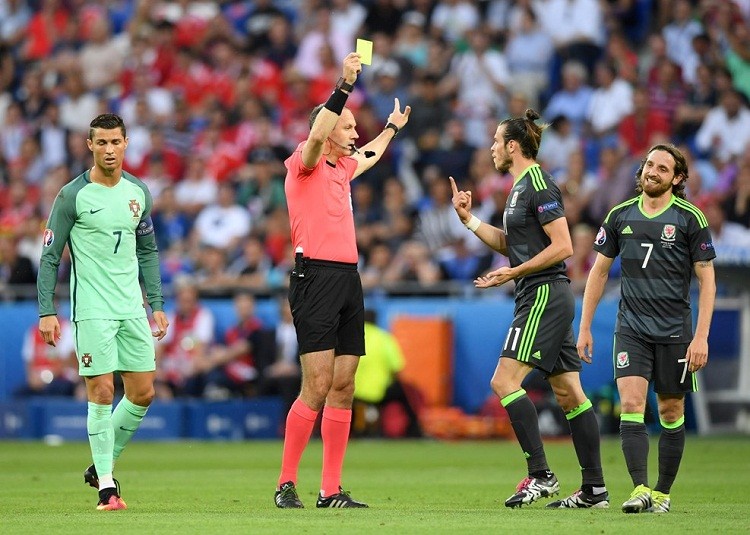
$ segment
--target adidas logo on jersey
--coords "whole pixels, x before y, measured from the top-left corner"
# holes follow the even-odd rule
[[[622,232],[623,235],[629,234],[633,234],[633,232],[630,226],[629,225],[625,227]]]
[[[530,356],[533,358],[537,359],[541,359],[541,355],[540,351],[536,351]]]

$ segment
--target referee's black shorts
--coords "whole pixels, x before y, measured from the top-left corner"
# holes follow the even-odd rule
[[[289,300],[301,354],[325,350],[334,349],[335,355],[352,355],[361,356],[365,354],[364,335],[364,300],[360,277],[355,264],[305,258],[300,269],[296,269],[290,276]]]

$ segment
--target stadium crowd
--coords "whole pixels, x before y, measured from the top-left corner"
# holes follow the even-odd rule
[[[537,107],[552,126],[541,147],[540,160],[560,181],[576,251],[567,265],[578,292],[591,265],[593,235],[609,208],[633,194],[634,172],[646,148],[658,141],[671,140],[690,156],[689,196],[709,217],[716,242],[745,250],[750,244],[750,29],[750,3],[746,0],[488,0],[338,0],[172,1],[0,0],[0,286],[8,297],[21,285],[34,283],[41,245],[40,234],[57,190],[91,164],[85,141],[90,118],[109,110],[124,117],[130,140],[124,168],[147,182],[155,200],[154,216],[166,288],[176,275],[188,273],[197,279],[201,292],[219,294],[238,287],[262,292],[285,287],[292,257],[283,185],[285,157],[307,135],[309,110],[326,99],[339,75],[339,62],[360,36],[374,41],[374,54],[347,105],[356,110],[361,144],[381,131],[395,96],[413,108],[412,119],[378,164],[355,182],[352,194],[364,286],[369,290],[411,281],[424,288],[446,281],[468,281],[504,260],[486,253],[453,215],[447,177],[455,176],[461,188],[475,191],[482,218],[498,224],[512,180],[493,169],[489,148],[497,121]]]

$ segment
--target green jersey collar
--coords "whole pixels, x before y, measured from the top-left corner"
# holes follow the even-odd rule
[[[527,167],[523,172],[519,174],[517,178],[514,181],[513,185],[515,186],[526,174],[530,172],[531,169],[536,167],[540,167],[539,163],[535,162]]]
[[[657,217],[663,213],[675,202],[676,198],[674,194],[672,194],[669,202],[658,212],[652,215],[646,213],[643,207],[643,203],[644,195],[642,192],[638,199],[638,207],[640,211],[645,217],[649,219],[653,219]]]

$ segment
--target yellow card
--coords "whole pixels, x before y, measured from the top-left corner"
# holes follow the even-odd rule
[[[361,57],[360,60],[362,64],[370,65],[372,61],[373,42],[368,40],[360,39],[356,39],[356,53],[360,54]]]

